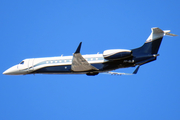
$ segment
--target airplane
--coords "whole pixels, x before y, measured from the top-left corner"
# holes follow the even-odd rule
[[[20,64],[15,65],[3,72],[3,74],[8,75],[16,75],[37,74],[85,74],[89,76],[94,76],[100,74],[98,73],[102,73],[114,75],[132,75],[137,73],[141,65],[151,62],[157,59],[157,56],[159,56],[158,51],[162,40],[164,35],[174,36],[178,36],[169,32],[171,31],[169,30],[162,30],[157,27],[151,28],[151,32],[152,31],[150,35],[146,41],[141,47],[129,50],[127,49],[115,49],[105,50],[102,54],[96,53],[98,54],[93,54],[81,55],[80,51],[82,42],[81,41],[75,52],[72,56],[47,57],[43,58],[34,58],[26,59],[19,63]],[[137,67],[133,73],[126,73],[112,72],[112,70],[115,70],[121,68],[135,67],[136,65]]]

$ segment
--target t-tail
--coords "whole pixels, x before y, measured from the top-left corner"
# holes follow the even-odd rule
[[[163,38],[166,35],[173,36],[177,36],[177,35],[169,33],[171,31],[169,30],[160,30],[162,29],[155,27],[157,28],[151,28],[152,31],[150,35],[144,44],[144,45],[138,48],[132,50],[132,51],[134,62],[136,65],[140,65],[150,62],[154,60],[156,60],[156,58],[158,55],[158,51]]]

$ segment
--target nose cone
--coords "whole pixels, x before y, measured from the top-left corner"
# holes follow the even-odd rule
[[[17,65],[16,65],[12,67],[3,72],[3,74],[8,75],[18,75],[19,73],[19,69],[18,71]]]

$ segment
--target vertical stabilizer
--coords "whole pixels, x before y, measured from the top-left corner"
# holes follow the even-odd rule
[[[159,28],[155,27],[156,28],[151,28],[151,32],[152,31],[150,35],[142,47],[137,48],[132,50],[133,54],[133,56],[137,56],[148,55],[152,55],[157,54],[161,43],[163,38],[163,36],[167,35],[172,36],[177,36],[177,35],[169,33],[170,31],[171,30],[166,30],[164,31]]]

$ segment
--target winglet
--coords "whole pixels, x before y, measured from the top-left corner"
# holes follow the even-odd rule
[[[138,74],[137,73],[139,69],[140,65],[135,69],[136,70],[132,73],[134,74]]]
[[[82,42],[81,41],[75,53],[80,53],[81,46]]]

